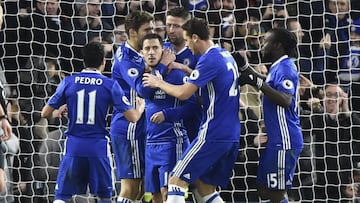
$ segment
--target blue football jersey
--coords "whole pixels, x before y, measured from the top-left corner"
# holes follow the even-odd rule
[[[286,150],[291,149],[301,149],[303,146],[303,138],[298,114],[297,91],[299,76],[295,65],[291,59],[286,56],[283,56],[271,66],[269,73],[266,79],[266,83],[270,86],[275,89],[292,95],[292,100],[291,105],[287,108],[282,107],[274,103],[265,94],[263,98],[263,105],[264,119],[268,140],[267,147],[274,149]]]
[[[153,142],[157,143],[162,142],[175,142],[180,138],[187,139],[187,134],[184,128],[183,121],[181,117],[185,117],[189,112],[192,112],[192,107],[193,109],[196,104],[194,96],[190,98],[191,101],[182,101],[174,97],[167,94],[161,89],[155,89],[142,86],[139,90],[139,93],[143,95],[145,99],[146,106],[147,132],[147,142]],[[162,77],[167,82],[171,84],[178,85],[182,85],[187,78],[184,72],[174,69],[167,74]],[[173,108],[177,109],[177,114],[183,114],[181,115],[169,115],[174,118],[168,118],[160,124],[156,124],[150,121],[151,116],[156,112],[163,111],[166,118],[168,111]],[[182,106],[185,108],[176,108]]]
[[[238,142],[240,134],[239,105],[239,99],[240,91],[237,83],[238,81],[238,71],[236,63],[230,53],[216,45],[210,47],[205,54],[200,57],[195,69],[191,74],[188,82],[195,84],[200,88],[200,92],[202,103],[202,118],[200,130],[198,134],[199,139],[202,139],[214,141],[221,141]]]
[[[188,66],[192,69],[195,69],[196,64],[198,60],[199,56],[195,55],[194,56],[192,52],[188,47],[184,47],[182,50],[174,54],[177,56],[175,61]],[[169,49],[174,51],[173,46],[171,42],[164,42],[163,48],[165,48],[163,49],[169,48]]]
[[[201,120],[201,108],[199,103],[198,106],[194,106],[191,110],[192,115],[186,116],[186,119],[184,119],[184,124],[186,128],[187,132],[188,135],[191,141],[197,136],[200,122]],[[192,69],[195,69],[198,60],[200,56],[198,55],[193,55],[192,51],[187,47],[184,47],[182,50],[177,53],[175,53],[176,55],[176,62],[181,63],[188,66]],[[165,50],[167,48],[173,50],[173,46],[171,42],[165,42],[163,46]],[[172,109],[175,111],[169,110],[167,111],[169,116],[173,116],[170,114],[177,114],[176,109]],[[196,99],[195,102],[200,103]]]
[[[136,98],[138,95],[136,91],[136,86],[141,85],[142,81],[142,76],[144,72],[145,68],[145,62],[142,56],[127,43],[123,43],[117,50],[114,56],[114,59],[112,71],[112,78],[117,81],[124,91],[125,95],[129,100],[131,105],[136,106]],[[145,127],[145,118],[143,115],[136,123],[136,125],[132,124],[124,117],[122,113],[115,109],[114,109],[112,117],[111,126],[111,136],[116,136],[121,137],[126,140],[129,140],[141,138],[143,139]]]
[[[65,153],[76,156],[107,156],[109,151],[107,144],[109,140],[106,138],[108,134],[106,127],[106,117],[108,113],[109,106],[113,105],[116,110],[120,112],[123,112],[133,108],[130,104],[123,91],[117,82],[103,75],[98,71],[93,71],[83,70],[81,73],[66,77],[59,85],[55,93],[48,102],[48,105],[56,109],[67,103],[69,123],[68,129],[66,133],[67,139]]]

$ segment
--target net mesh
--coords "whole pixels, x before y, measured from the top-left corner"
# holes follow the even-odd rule
[[[295,59],[300,73],[306,78],[301,81],[300,95],[301,115],[305,146],[295,173],[293,188],[288,192],[290,201],[301,202],[326,202],[357,201],[359,177],[358,178],[360,140],[358,112],[360,108],[359,95],[359,43],[353,34],[360,34],[360,25],[355,22],[360,17],[359,1],[355,0],[266,0],[262,1],[254,0],[170,0],[166,1],[154,0],[131,1],[125,0],[65,0],[61,1],[3,0],[2,4],[4,11],[4,23],[0,36],[1,73],[0,78],[4,85],[9,103],[8,107],[15,136],[13,143],[19,140],[19,146],[10,142],[3,143],[2,149],[7,153],[7,190],[0,196],[1,202],[51,202],[53,197],[58,164],[61,156],[66,126],[66,118],[49,120],[40,119],[41,109],[64,76],[81,70],[83,66],[81,55],[81,46],[92,40],[101,40],[107,49],[105,74],[111,76],[112,55],[117,46],[126,38],[123,25],[126,15],[134,10],[145,10],[154,14],[157,19],[162,19],[155,27],[155,31],[165,30],[164,19],[166,11],[177,5],[188,7],[193,16],[205,18],[211,27],[213,40],[232,52],[239,51],[246,53],[250,63],[256,65],[261,63],[260,44],[263,36],[271,27],[284,27],[291,30],[297,35],[299,43]],[[241,146],[235,168],[228,187],[219,189],[221,195],[226,202],[259,202],[256,190],[256,169],[266,134],[263,126],[261,112],[261,95],[251,86],[243,86],[241,98],[248,108],[241,108],[242,126]],[[326,107],[315,103],[308,105],[309,99],[318,99],[322,105],[326,102],[323,88],[327,82],[341,86],[347,95],[350,108],[350,114],[337,113],[339,119],[332,123],[320,111]],[[90,195],[73,197],[75,202],[95,202],[94,198]]]

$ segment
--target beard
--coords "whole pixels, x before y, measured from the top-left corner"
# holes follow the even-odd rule
[[[184,40],[182,38],[176,37],[176,36],[172,38],[169,36],[169,39],[171,43],[175,45],[179,45],[183,43]]]

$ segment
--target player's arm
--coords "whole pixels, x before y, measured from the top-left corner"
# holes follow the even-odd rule
[[[164,91],[168,94],[175,97],[179,98],[180,100],[184,100],[188,99],[198,90],[198,86],[195,85],[187,82],[182,85],[173,85],[163,80],[162,79],[161,75],[157,71],[156,76],[155,76],[146,72],[143,76],[143,83],[145,87],[158,88],[162,89]]]
[[[149,99],[153,97],[156,91],[156,89],[148,87],[145,87],[143,83],[141,82],[136,85],[136,90],[141,97],[147,99]]]
[[[264,82],[265,76],[264,76],[256,71],[248,64],[246,60],[240,53],[237,53],[233,55],[239,69],[240,74],[240,80],[244,80],[239,83],[249,84],[256,87],[260,90],[272,101],[278,105],[279,105],[285,108],[289,107],[291,104],[292,99],[292,95],[288,93],[277,90],[268,85]]]
[[[64,116],[64,115],[67,111],[67,106],[66,104],[61,106],[59,109],[54,108],[47,104],[43,107],[41,114],[42,117],[45,118],[49,118],[47,119],[58,117],[56,118],[60,118]]]
[[[144,99],[140,98],[141,97],[136,97],[136,108],[133,107],[126,96],[125,95],[123,90],[116,80],[114,80],[114,81],[111,92],[112,93],[112,97],[114,108],[115,108],[120,112],[122,112],[125,118],[129,121],[134,123],[138,121],[143,113],[145,109],[145,104]]]
[[[43,108],[41,113],[41,117],[46,118],[50,118],[52,114],[55,109],[56,108],[51,107],[50,105],[46,104]]]
[[[184,102],[184,104],[178,107],[174,108],[168,108],[163,110],[163,111],[165,118],[166,121],[174,121],[183,119],[187,119],[193,117],[193,113],[199,111],[196,109],[200,108],[197,102],[196,103],[195,95],[192,95],[189,99]]]
[[[137,98],[136,104],[137,102],[137,108],[132,108],[124,112],[123,113],[124,117],[129,121],[134,123],[138,121],[141,117],[145,109],[145,104],[144,99],[141,98]]]
[[[292,95],[288,93],[281,91],[275,89],[265,83],[263,78],[260,73],[257,72],[250,66],[241,72],[242,77],[240,77],[240,81],[241,79],[245,80],[245,84],[249,84],[256,87],[260,90],[267,96],[268,96],[270,100],[279,105],[285,108],[289,107],[291,104],[292,99]]]
[[[287,108],[291,105],[292,99],[292,95],[288,93],[283,92],[275,89],[264,83],[262,87],[260,89],[269,99],[278,105],[283,106],[281,107]]]
[[[68,110],[65,104],[66,102],[64,97],[62,96],[65,90],[65,83],[66,77],[58,86],[55,93],[54,94],[43,108],[41,113],[41,117],[46,118],[50,118],[55,116],[52,116],[54,111],[57,109],[59,109],[59,114],[61,114]]]
[[[141,84],[141,77],[144,71],[139,68],[137,64],[135,64],[130,61],[124,59],[121,62],[117,61],[114,62],[114,66],[112,72],[112,78],[118,81],[123,80],[133,89],[136,89],[136,87],[140,82]]]
[[[190,75],[193,70],[194,69],[192,69],[188,66],[177,62],[173,62],[168,65],[169,70],[168,71],[172,70],[173,69],[178,69],[182,71],[187,75]]]

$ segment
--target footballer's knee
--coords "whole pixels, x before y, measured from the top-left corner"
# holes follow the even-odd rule
[[[141,192],[140,186],[142,181],[140,180],[142,179],[122,179],[121,182],[120,196],[123,197],[130,198],[128,199],[134,200],[138,197],[140,192]]]
[[[258,196],[259,194],[260,199],[265,200],[269,199],[270,198],[269,195],[268,189],[261,185],[260,184],[257,188]]]
[[[187,188],[189,184],[186,182],[180,179],[179,177],[175,176],[171,176],[169,180],[169,185],[172,184],[170,185],[175,185],[179,186],[183,188]]]
[[[198,194],[202,197],[203,197],[210,194],[214,193],[216,190],[216,186],[205,183],[204,182],[200,180],[196,180],[195,183],[196,189]]]

